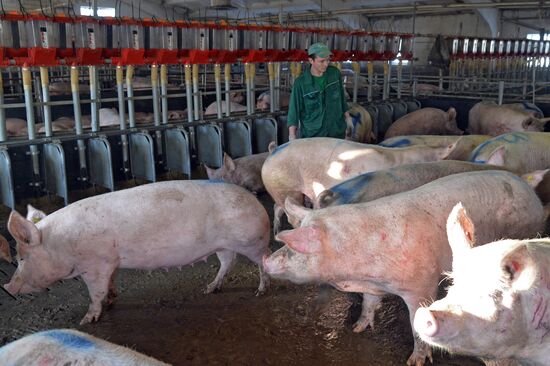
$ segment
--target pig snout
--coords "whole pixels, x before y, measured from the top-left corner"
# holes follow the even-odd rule
[[[414,319],[414,327],[416,331],[422,336],[433,337],[437,335],[439,329],[438,322],[434,314],[430,309],[426,308],[419,308],[416,312]]]
[[[262,261],[265,272],[272,276],[276,276],[285,272],[285,258],[281,255],[274,254],[270,256],[266,255],[263,256]]]

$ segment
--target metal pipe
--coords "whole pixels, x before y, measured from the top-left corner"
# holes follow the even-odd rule
[[[256,68],[254,63],[250,63],[249,65],[250,73],[250,107],[251,113],[248,114],[253,114],[255,111],[255,78]]]
[[[373,98],[373,93],[374,73],[374,66],[372,61],[368,61],[367,63],[368,81],[368,91],[367,98],[369,103],[372,102]]]
[[[503,82],[502,80],[498,82],[498,105],[502,105],[503,104],[504,90],[504,80]]]
[[[228,118],[230,115],[231,108],[230,105],[230,90],[231,70],[231,65],[229,64],[225,64],[224,67],[225,92],[226,109],[225,114]]]
[[[185,77],[186,95],[187,104],[188,118],[188,122],[190,122],[194,120],[193,115],[193,105],[192,92],[191,69],[191,65],[186,64],[184,68]]]
[[[194,119],[199,121],[200,117],[200,113],[199,92],[199,65],[195,64],[192,65],[193,87],[193,95],[194,115]]]
[[[4,100],[3,77],[1,71],[0,74],[0,142],[6,141],[7,140],[6,119],[5,110],[3,106],[4,104]]]
[[[274,89],[275,94],[274,101],[274,110],[276,111],[280,110],[280,100],[281,100],[280,96],[281,78],[280,72],[281,66],[281,64],[282,63],[278,62],[274,64],[274,74],[275,72],[274,81]]]
[[[532,103],[535,104],[535,100],[536,88],[535,83],[536,85],[536,62],[534,59],[534,66],[532,69]]]
[[[398,60],[397,73],[397,78],[398,82],[397,89],[397,98],[400,99],[401,99],[402,89],[402,67],[403,69],[402,60],[400,59]]]
[[[160,69],[160,73],[161,77],[160,79],[161,93],[161,100],[162,120],[162,124],[168,124],[168,88],[167,90],[168,81],[167,66],[163,64]]]
[[[222,118],[223,116],[222,106],[221,77],[221,68],[220,64],[214,64],[215,84],[216,98],[217,114],[218,118]]]
[[[133,95],[133,88],[132,83],[133,79],[134,67],[133,65],[128,65],[126,72],[126,84],[128,100],[128,110],[129,124],[130,128],[135,128],[136,124],[135,119],[135,115],[134,100],[132,99]]]
[[[161,119],[159,108],[159,97],[158,74],[158,66],[154,63],[151,67],[151,77],[152,95],[154,124],[156,127],[160,126],[160,117]],[[155,139],[157,147],[157,156],[159,156],[159,163],[163,162],[162,155],[163,157],[162,134],[161,130],[155,130]]]
[[[389,61],[383,61],[383,100],[385,100],[389,98],[389,84],[390,66]]]
[[[124,94],[123,79],[124,81],[123,71],[123,67],[119,65],[116,68],[117,95],[118,99],[119,117],[119,122],[120,130],[126,130],[126,119]],[[126,175],[130,170],[129,160],[129,156],[128,139],[126,134],[122,134],[121,137],[122,150],[123,160],[123,171]]]
[[[353,86],[353,94],[352,99],[353,103],[357,103],[358,91],[358,80],[360,72],[360,67],[358,63],[353,61],[352,66],[353,71],[354,69]]]
[[[100,123],[99,118],[99,110],[98,89],[97,70],[96,66],[89,66],[89,74],[90,94],[90,98],[92,101],[90,105],[91,113],[91,127],[93,132],[98,132]]]
[[[268,65],[269,86],[270,100],[270,112],[274,112],[275,110],[275,83],[274,66],[272,62],[269,62]]]
[[[35,122],[34,111],[32,103],[32,88],[31,73],[29,67],[23,67],[22,69],[23,85],[27,120],[28,136],[30,140],[35,139]],[[39,176],[40,172],[39,167],[38,150],[36,145],[30,145],[30,151],[33,168],[33,183],[35,187],[39,186]]]
[[[40,73],[41,83],[43,98],[44,105],[43,106],[43,110],[45,129],[45,135],[48,137],[52,136],[52,127],[51,108],[49,104],[50,100],[49,89],[49,82],[48,69],[45,67],[40,67]]]
[[[76,135],[82,135],[83,131],[81,117],[81,109],[79,91],[79,74],[78,67],[72,66],[70,71],[71,87],[75,124]],[[87,174],[86,151],[85,153],[86,148],[84,140],[78,138],[77,145],[79,160],[80,171],[80,175],[79,179],[83,182],[87,180]]]
[[[251,92],[250,75],[250,66],[249,62],[244,64],[245,74],[246,94],[246,105],[247,115],[253,114],[252,113],[250,106],[250,96]]]

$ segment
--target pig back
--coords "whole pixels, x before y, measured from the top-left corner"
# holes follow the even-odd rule
[[[235,185],[216,181],[172,181],[153,183],[88,198],[76,202],[57,211],[40,221],[37,225],[42,234],[43,242],[54,249],[73,250],[82,254],[93,248],[94,253],[102,253],[106,255],[117,255],[126,259],[127,263],[122,262],[121,267],[147,268],[148,263],[136,263],[136,258],[144,258],[143,254],[154,249],[157,255],[170,257],[165,264],[179,263],[193,259],[193,248],[201,246],[202,256],[212,253],[220,248],[245,243],[259,243],[265,235],[269,239],[269,220],[265,210],[255,197],[244,189]]]
[[[420,135],[424,134],[443,135],[447,134],[446,123],[448,116],[446,112],[435,108],[423,108],[405,115],[400,118],[391,125],[385,134],[385,138],[388,138],[403,135]]]

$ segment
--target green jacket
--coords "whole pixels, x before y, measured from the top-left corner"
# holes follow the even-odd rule
[[[347,103],[345,99],[343,85],[340,72],[335,66],[328,66],[326,73],[327,78],[324,91],[320,91],[312,76],[308,67],[296,80],[293,86],[290,99],[287,122],[287,126],[297,126],[301,123],[301,137],[330,137],[343,138],[345,135],[346,125],[344,114],[348,109]],[[322,103],[323,97],[320,93],[324,93],[324,104]]]

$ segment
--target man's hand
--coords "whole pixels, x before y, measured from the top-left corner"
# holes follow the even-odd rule
[[[290,126],[289,129],[289,141],[296,139],[297,126]]]

